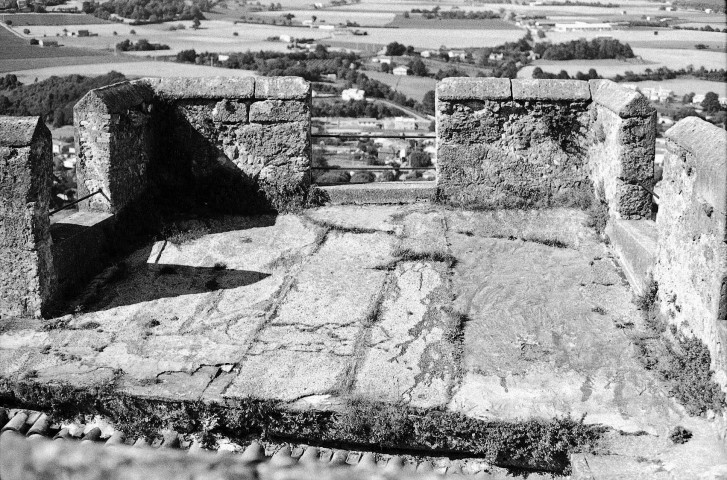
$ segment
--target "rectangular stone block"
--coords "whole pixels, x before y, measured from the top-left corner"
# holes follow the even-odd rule
[[[14,117],[0,116],[0,206],[0,275],[0,318],[14,317],[41,316],[53,300],[55,281],[50,249],[52,243],[49,232],[49,206],[52,181],[52,153],[51,134],[39,117]]]
[[[727,210],[727,151],[727,132],[722,129],[716,128],[711,124],[696,117],[687,117],[675,125],[666,132],[666,137],[689,152],[694,156],[694,171],[689,175],[694,174],[694,188],[699,195],[714,208],[717,215],[724,215]]]
[[[310,110],[305,102],[298,101],[266,100],[252,103],[250,107],[250,122],[283,122],[302,121],[309,120],[310,116]]]
[[[574,80],[544,79],[537,80],[535,79],[512,79],[512,96],[514,100],[558,100],[587,101],[591,99],[589,85],[586,81]]]
[[[216,77],[194,78],[167,77],[155,79],[143,79],[142,81],[150,86],[158,98],[169,101],[188,99],[219,99],[223,98],[234,99],[247,99],[252,98],[255,91],[255,77]]]
[[[508,100],[512,98],[510,80],[506,78],[457,78],[453,77],[444,79],[437,84],[436,91],[436,96],[438,100]]]
[[[622,118],[649,116],[655,111],[648,100],[640,93],[636,91],[622,86],[610,80],[600,79],[589,80],[589,86],[593,102],[610,110]]]
[[[212,111],[212,118],[214,122],[229,123],[247,123],[248,119],[248,107],[246,103],[238,101],[232,101],[224,99],[217,103]]]
[[[656,259],[657,245],[657,232],[655,222],[648,220],[629,220],[615,219],[608,223],[606,233],[618,256],[619,261],[631,286],[639,296],[646,293]]]
[[[292,99],[305,100],[309,98],[311,94],[311,84],[300,77],[256,77],[254,97],[258,99]]]

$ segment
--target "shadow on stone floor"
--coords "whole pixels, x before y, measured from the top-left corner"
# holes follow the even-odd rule
[[[203,267],[169,264],[143,264],[132,267],[127,271],[120,272],[114,277],[108,277],[104,283],[98,285],[90,284],[91,290],[81,297],[77,303],[85,314],[162,299],[216,292],[252,285],[269,277],[269,273],[247,270],[228,269],[223,263],[210,267]]]

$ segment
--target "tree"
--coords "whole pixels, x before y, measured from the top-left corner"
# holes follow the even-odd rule
[[[425,94],[422,100],[422,107],[425,112],[433,116],[435,112],[435,90],[428,90]]]
[[[429,72],[426,66],[422,60],[416,57],[409,65],[409,69],[411,70],[412,74],[417,76],[424,77],[429,77]]]
[[[391,69],[390,65],[386,63],[382,63],[380,67],[381,72],[385,73],[389,73]]]
[[[409,163],[411,167],[419,168],[432,166],[430,155],[420,150],[415,150],[410,153],[409,158]]]
[[[688,104],[692,103],[695,95],[694,91],[689,93],[683,96],[682,101],[682,103],[687,104]]]
[[[390,56],[400,56],[405,54],[407,49],[406,46],[395,41],[387,45],[385,55]]]
[[[192,28],[196,30],[197,29],[200,27],[201,23],[199,19],[200,18],[194,18],[192,26]]]
[[[717,94],[713,92],[708,92],[705,96],[704,100],[701,103],[702,108],[708,113],[712,113],[717,112],[721,110],[721,105],[719,101],[719,98]]]

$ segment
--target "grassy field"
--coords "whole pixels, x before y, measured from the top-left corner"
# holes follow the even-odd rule
[[[475,20],[459,19],[426,19],[422,15],[412,14],[409,18],[405,18],[401,15],[397,15],[393,21],[388,26],[400,28],[421,29],[434,29],[438,30],[443,29],[459,29],[508,30],[519,30],[519,28],[508,22],[498,19],[479,19]]]
[[[348,21],[358,23],[362,27],[371,26],[380,27],[388,24],[395,19],[395,13],[357,12],[348,12],[321,10],[284,10],[286,11],[268,12],[261,12],[254,14],[266,17],[279,17],[284,14],[289,13],[295,15],[294,21],[300,21],[311,20],[312,15],[317,17],[316,24],[332,24],[334,25],[344,24]]]
[[[215,76],[232,77],[254,76],[254,72],[247,70],[228,69],[171,62],[147,61],[137,62],[109,63],[90,65],[85,65],[81,68],[76,65],[69,65],[44,68],[13,71],[22,83],[32,83],[36,78],[40,81],[53,76],[69,75],[78,73],[91,76],[102,75],[113,70],[121,73],[130,78],[149,77],[211,77]]]
[[[322,31],[288,27],[280,27],[264,25],[234,24],[227,21],[203,21],[201,29],[193,30],[191,21],[184,21],[142,26],[131,26],[127,24],[112,24],[75,26],[69,30],[87,29],[99,36],[87,37],[63,37],[62,42],[67,45],[92,49],[113,49],[116,44],[126,39],[134,41],[142,38],[154,43],[162,43],[170,46],[171,50],[151,52],[139,52],[134,54],[143,56],[176,54],[179,50],[194,49],[200,52],[238,52],[252,50],[286,51],[286,44],[281,42],[267,42],[267,37],[285,34],[297,37],[324,38],[331,35]],[[52,25],[31,27],[30,37],[41,38],[45,35],[52,38],[61,33],[64,27]],[[186,28],[182,30],[169,31],[169,26],[183,24]],[[238,36],[234,36],[234,32],[238,32]],[[132,29],[137,34],[132,34]]]
[[[364,72],[369,78],[380,81],[388,85],[407,96],[417,101],[421,101],[427,91],[436,89],[436,80],[432,78],[419,77],[413,76],[400,76],[368,70]]]
[[[56,57],[49,58],[15,59],[6,59],[0,60],[0,73],[16,72],[24,70],[52,69],[57,68],[65,70],[68,68],[76,69],[72,73],[82,73],[96,65],[100,65],[112,63],[117,64],[136,62],[141,60],[134,57],[123,55],[94,55],[90,56]]]
[[[86,14],[44,13],[20,13],[18,14],[0,14],[0,20],[4,23],[9,20],[12,21],[12,26],[58,25],[65,26],[76,25],[107,24],[111,22]]]
[[[607,35],[629,44],[634,48],[675,49],[694,49],[694,45],[700,43],[708,45],[712,48],[724,50],[727,45],[727,35],[721,33],[711,32],[675,30],[669,29],[658,29],[658,35],[654,35],[654,29],[629,29],[627,30],[614,30],[606,32],[548,32],[546,40],[556,43],[571,41],[583,38],[590,39]]]
[[[92,50],[82,49],[63,46],[61,47],[43,47],[30,45],[28,40],[18,37],[3,26],[0,26],[0,71],[5,67],[3,62],[11,60],[19,60],[26,63],[31,63],[36,59],[58,58],[105,55],[104,53]]]

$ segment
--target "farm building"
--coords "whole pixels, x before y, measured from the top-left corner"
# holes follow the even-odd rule
[[[594,23],[580,22],[579,21],[572,23],[556,23],[553,29],[557,32],[576,32],[599,31],[608,31],[612,30],[612,25],[609,23]]]
[[[53,40],[48,40],[42,39],[40,40],[39,41],[39,45],[42,47],[58,47],[59,45],[57,41]]]
[[[341,98],[346,101],[357,100],[365,100],[365,94],[364,90],[352,88],[343,90],[341,94]]]
[[[408,75],[408,68],[405,66],[399,66],[395,68],[394,68],[392,72],[395,75],[405,76]]]

